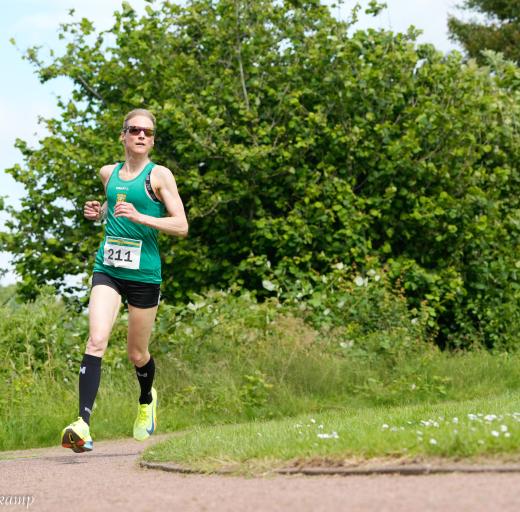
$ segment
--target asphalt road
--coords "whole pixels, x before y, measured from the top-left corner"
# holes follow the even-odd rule
[[[195,512],[206,511],[225,512],[283,512],[291,511],[306,512],[366,511],[389,512],[424,511],[452,512],[520,512],[520,473],[500,474],[491,473],[409,476],[387,475],[355,476],[275,476],[260,478],[248,478],[224,476],[185,475],[140,468],[138,464],[139,455],[144,447],[165,436],[159,436],[144,443],[138,443],[130,439],[95,443],[95,451],[87,454],[75,454],[60,447],[34,450],[0,453],[0,509],[66,512],[85,511],[144,511]],[[27,496],[23,504],[13,504],[15,496]]]

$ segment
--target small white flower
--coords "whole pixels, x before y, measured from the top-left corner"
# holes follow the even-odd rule
[[[452,421],[454,424],[458,424],[459,422],[458,418],[456,417],[455,416],[452,420]]]
[[[341,262],[338,263],[334,265],[333,264],[333,268],[336,268],[338,270],[342,270],[344,268],[344,264]]]
[[[432,437],[429,441],[430,444],[433,445],[437,445],[437,441],[433,438]]]
[[[339,437],[336,431],[331,433],[332,434],[322,433],[317,434],[317,437],[321,439],[338,439]]]
[[[381,430],[385,430],[389,428],[389,425],[385,423],[386,424],[383,424],[381,428],[383,429]]]
[[[358,287],[364,286],[365,282],[365,280],[360,276],[356,276],[355,280],[354,278],[354,284],[355,282],[356,286],[360,286]]]
[[[507,425],[503,424],[500,427],[501,432],[507,432],[508,430],[508,429]]]
[[[500,435],[500,433],[498,431],[494,430],[492,430],[491,433],[492,436],[495,437],[499,437]]]
[[[389,429],[393,432],[397,432],[398,430],[398,428],[394,426]]]
[[[268,280],[262,280],[262,287],[268,291],[273,291],[276,289],[276,285],[275,284]]]
[[[314,423],[312,424],[316,423],[316,420],[314,418],[312,418],[310,419],[311,423]]]
[[[411,323],[415,325],[416,324],[418,323],[418,318],[413,318],[411,321]]]
[[[371,269],[367,272],[369,276],[374,276],[376,273],[377,272],[373,269]]]
[[[510,432],[505,432],[504,435],[506,438],[512,437],[511,436]]]
[[[321,423],[318,427],[319,429],[323,429],[324,427],[323,423],[322,425]]]
[[[497,416],[493,414],[489,414],[484,417],[484,418],[486,421],[491,422],[498,418],[497,417]]]
[[[377,283],[381,278],[379,275],[375,275],[374,279]]]
[[[417,387],[415,383],[412,383],[410,387],[411,390],[415,390]]]

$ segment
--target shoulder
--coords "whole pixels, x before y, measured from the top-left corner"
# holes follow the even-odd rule
[[[170,177],[171,178],[173,177],[173,173],[167,167],[160,165],[155,165],[151,173],[159,178],[166,178]]]
[[[165,186],[169,184],[175,184],[175,179],[172,172],[166,167],[159,165],[155,165],[151,173],[151,177],[155,184],[156,183],[158,187]]]
[[[105,186],[108,181],[113,171],[119,164],[117,163],[113,164],[105,165],[100,169],[99,174],[102,181]]]

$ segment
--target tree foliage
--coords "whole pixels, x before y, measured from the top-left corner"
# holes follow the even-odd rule
[[[316,0],[291,1],[193,0],[184,7],[166,1],[148,6],[146,15],[140,18],[126,2],[108,32],[97,32],[88,20],[65,24],[60,33],[67,43],[64,53],[44,59],[37,48],[26,52],[43,82],[64,75],[75,84],[71,100],[60,100],[61,116],[43,121],[50,132],[36,149],[18,140],[25,164],[8,170],[28,191],[3,238],[5,248],[15,254],[16,270],[23,276],[22,293],[29,297],[42,282],[63,285],[65,276],[89,272],[102,230],[82,218],[83,201],[103,196],[97,173],[100,166],[123,156],[117,137],[124,114],[134,107],[149,107],[158,117],[158,132],[153,159],[173,170],[190,217],[190,236],[185,241],[162,237],[164,296],[171,302],[208,287],[224,288],[233,283],[258,291],[267,282],[287,289],[299,280],[317,280],[339,264],[362,273],[372,265],[386,265],[393,280],[400,279],[413,307],[426,300],[443,342],[466,345],[478,338],[493,344],[518,332],[520,211],[519,206],[519,73],[516,67],[491,55],[487,68],[465,63],[457,53],[445,57],[429,45],[416,46],[414,30],[404,34],[373,30],[352,32],[348,23],[338,21]]]
[[[485,23],[472,20],[466,22],[451,16],[448,22],[451,38],[461,43],[470,56],[477,59],[482,63],[486,60],[481,51],[487,49],[503,53],[505,57],[520,64],[520,3],[516,0],[465,0],[462,5],[464,9],[484,15],[486,19]]]

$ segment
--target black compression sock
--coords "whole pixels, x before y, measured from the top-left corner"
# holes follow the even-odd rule
[[[80,368],[79,381],[79,414],[87,424],[90,424],[90,417],[99,386],[101,374],[101,364],[102,358],[88,354],[84,354]]]
[[[137,376],[141,389],[141,394],[139,400],[139,404],[148,404],[152,402],[152,397],[151,390],[153,382],[155,371],[155,364],[152,356],[149,360],[145,365],[141,367],[135,367]]]

